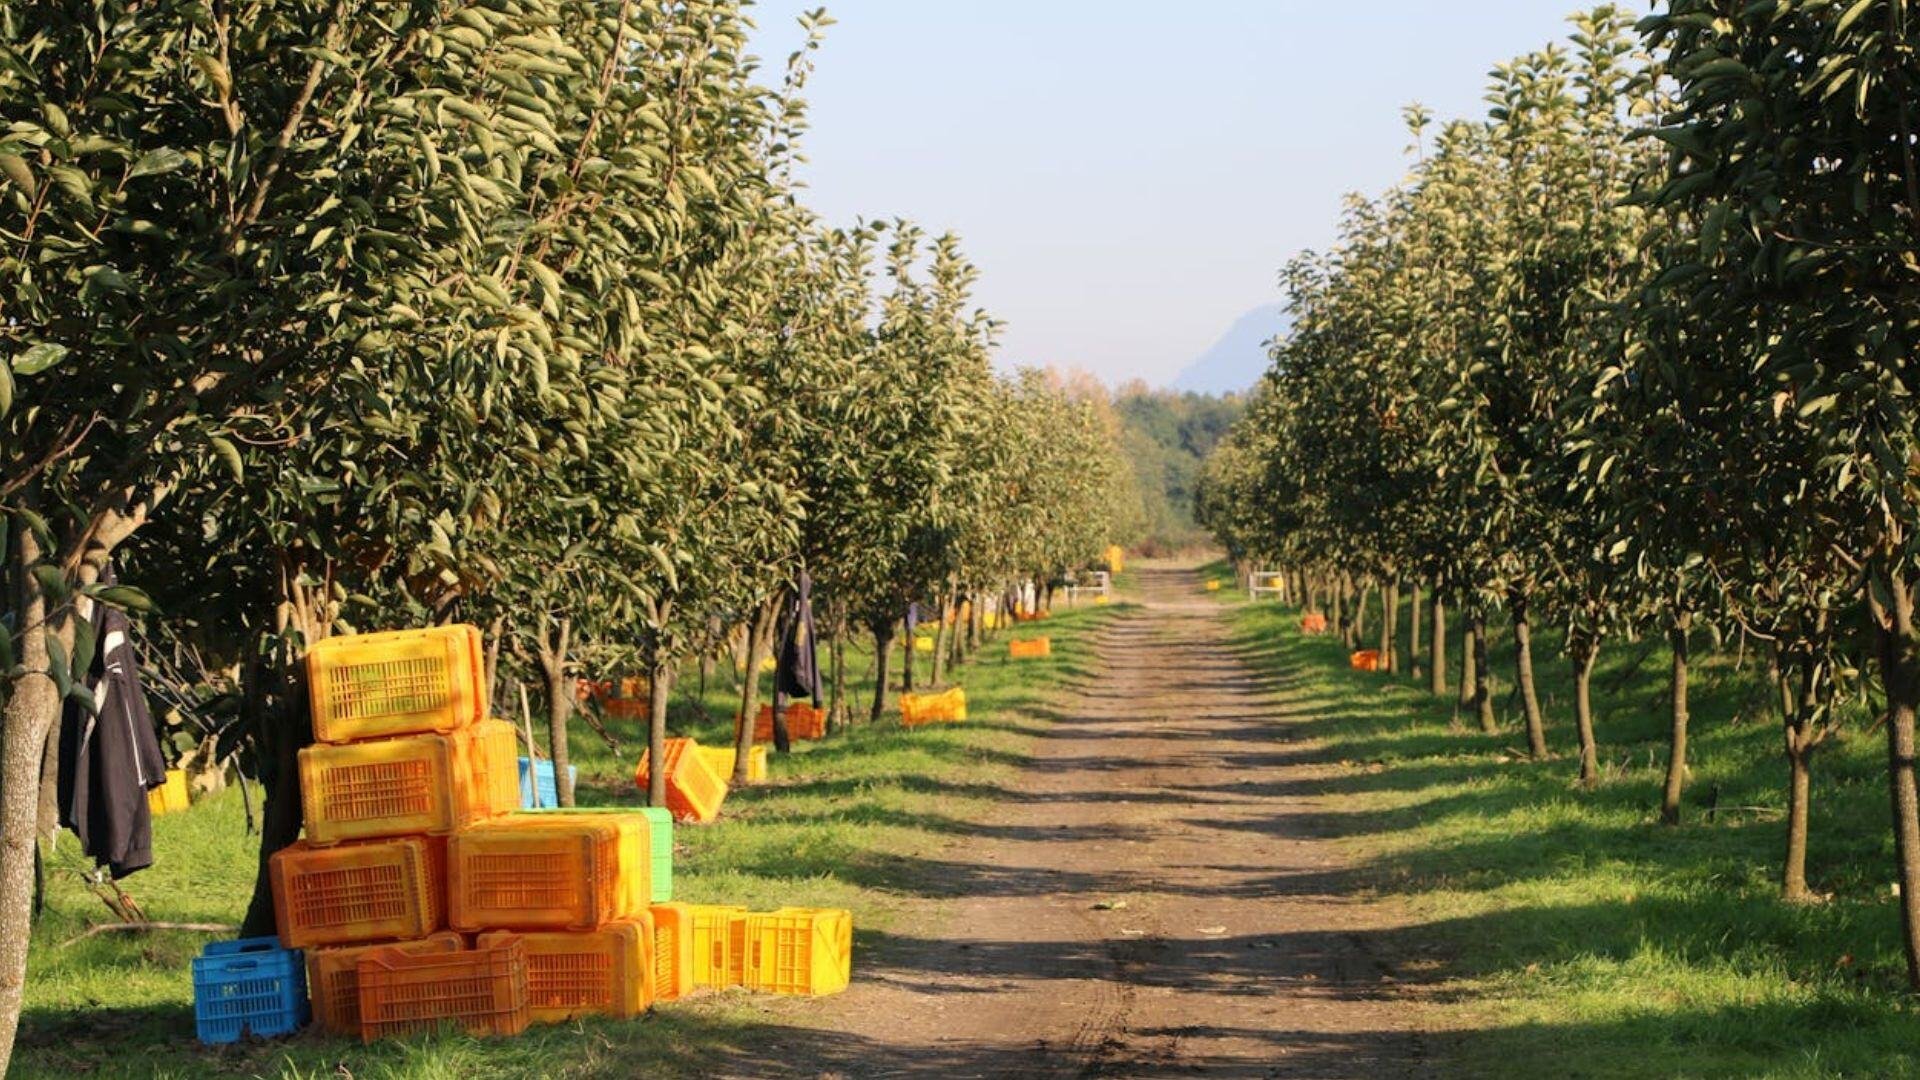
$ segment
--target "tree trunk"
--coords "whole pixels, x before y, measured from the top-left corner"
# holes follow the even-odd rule
[[[1598,650],[1598,642],[1581,633],[1570,644],[1570,658],[1574,669],[1576,726],[1580,750],[1579,783],[1590,790],[1599,783],[1599,766],[1591,703],[1591,680]]]
[[[845,688],[845,648],[846,626],[843,618],[838,617],[837,612],[830,625],[829,636],[829,694],[827,721],[831,730],[838,732],[848,726],[849,719]]]
[[[733,782],[742,786],[747,782],[751,753],[755,742],[761,680],[761,669],[769,652],[775,621],[780,605],[778,599],[763,602],[748,621],[747,656],[747,675],[742,688],[740,719],[736,726],[734,775]]]
[[[1399,607],[1397,580],[1389,580],[1380,590],[1382,601],[1382,619],[1379,638],[1382,670],[1390,675],[1397,670],[1395,653]]]
[[[1429,677],[1429,690],[1437,697],[1442,697],[1447,693],[1446,656],[1447,633],[1445,604],[1440,593],[1436,588],[1431,598],[1430,610],[1431,630],[1429,637],[1429,647],[1431,651]]]
[[[1899,572],[1887,572],[1887,598],[1872,601],[1876,637],[1888,710],[1887,728],[1890,801],[1894,828],[1900,913],[1910,989],[1920,989],[1920,787],[1916,787],[1916,711],[1920,709],[1920,645],[1915,636],[1913,587]]]
[[[1422,591],[1417,578],[1409,581],[1410,596],[1409,617],[1409,645],[1405,667],[1416,681],[1421,674],[1422,618]]]
[[[1670,708],[1671,725],[1669,759],[1662,800],[1661,819],[1663,824],[1678,825],[1681,819],[1681,801],[1687,773],[1689,643],[1690,613],[1682,611],[1676,613],[1669,627],[1669,636],[1672,661]]]
[[[1345,646],[1351,650],[1353,643],[1353,633],[1350,623],[1347,602],[1347,579],[1344,573],[1337,577],[1333,587],[1334,628],[1340,635]]]
[[[34,890],[35,835],[38,821],[38,784],[48,731],[60,720],[60,694],[50,671],[48,599],[27,569],[43,558],[32,532],[16,519],[20,555],[9,576],[16,593],[13,610],[18,614],[13,640],[17,661],[25,672],[13,677],[4,707],[4,727],[0,729],[0,1074],[4,1074],[12,1050],[23,999]]]
[[[649,769],[648,773],[647,806],[663,809],[667,804],[667,778],[664,765],[666,750],[668,708],[673,678],[673,669],[664,655],[664,650],[656,643],[649,667],[649,686],[650,692],[648,738]]]
[[[544,621],[537,644],[538,657],[546,682],[548,696],[550,756],[554,769],[558,806],[569,808],[575,806],[573,786],[569,776],[570,752],[568,726],[573,698],[567,676],[567,663],[571,642],[571,617],[561,617],[549,638],[549,623]]]
[[[1785,856],[1782,869],[1782,896],[1789,901],[1805,901],[1812,895],[1807,883],[1806,858],[1808,849],[1811,758],[1819,740],[1815,732],[1815,717],[1820,706],[1821,664],[1808,647],[1797,657],[1800,680],[1783,733],[1783,749],[1789,765],[1789,790]]]
[[[498,616],[491,622],[487,640],[484,678],[486,683],[487,699],[490,711],[497,698],[498,692],[498,663],[507,621],[505,616]]]
[[[1490,664],[1490,647],[1484,613],[1476,613],[1472,633],[1472,652],[1474,677],[1473,700],[1481,729],[1485,734],[1496,734],[1499,729],[1493,703],[1494,686]]]
[[[1356,590],[1352,614],[1352,625],[1350,649],[1358,649],[1367,636],[1366,631],[1372,587],[1370,583],[1363,580]]]
[[[943,681],[947,674],[946,667],[949,630],[949,617],[954,610],[954,604],[951,591],[942,600],[935,634],[930,687],[937,689],[943,685]]]
[[[893,623],[886,621],[873,623],[870,628],[875,640],[875,677],[869,723],[877,724],[885,715]]]
[[[1481,625],[1481,618],[1470,609],[1463,623],[1462,632],[1458,710],[1476,709],[1478,678],[1476,655],[1477,646],[1475,628]]]
[[[1516,673],[1524,709],[1530,756],[1537,761],[1546,759],[1549,755],[1544,729],[1544,721],[1535,686],[1531,648],[1528,597],[1521,590],[1512,590],[1509,595],[1512,611],[1512,625],[1516,647]]]
[[[982,642],[982,613],[980,609],[982,604],[982,597],[977,593],[973,598],[968,610],[968,649],[969,653],[977,654]]]
[[[915,658],[916,654],[915,641],[917,634],[917,625],[910,626],[902,622],[902,646],[903,656],[901,690],[903,694],[913,692],[915,687],[916,665]]]
[[[1807,900],[1811,895],[1806,876],[1810,787],[1810,750],[1790,729],[1786,735],[1785,748],[1790,774],[1785,853],[1782,871],[1782,894],[1784,899],[1795,902]]]

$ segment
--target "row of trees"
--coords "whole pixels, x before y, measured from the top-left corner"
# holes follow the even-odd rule
[[[21,1003],[36,831],[49,823],[41,769],[93,654],[84,601],[129,607],[203,661],[231,736],[249,744],[268,788],[261,859],[299,833],[296,752],[307,737],[297,657],[329,633],[457,620],[489,628],[490,667],[544,688],[561,778],[576,678],[587,672],[639,671],[651,679],[650,749],[659,760],[674,671],[745,623],[761,637],[803,569],[815,580],[834,654],[857,627],[885,645],[909,602],[948,608],[1032,577],[1051,578],[1095,559],[1130,484],[1107,409],[1045,374],[992,372],[993,323],[970,303],[976,273],[953,236],[929,237],[904,220],[833,228],[808,211],[791,176],[806,120],[801,94],[826,17],[815,12],[779,86],[761,85],[740,0],[406,0],[216,0],[29,0],[0,6],[0,680],[0,1071],[5,1071]],[[263,886],[247,922],[271,921]]]
[[[1587,683],[1602,642],[1628,634],[1664,634],[1673,644],[1672,744],[1662,818],[1678,823],[1686,768],[1688,638],[1702,624],[1764,646],[1780,690],[1789,806],[1781,880],[1787,898],[1805,899],[1809,766],[1852,698],[1882,711],[1909,978],[1920,988],[1920,808],[1915,804],[1914,715],[1920,704],[1920,637],[1915,634],[1920,366],[1920,31],[1905,0],[1671,0],[1635,27],[1611,4],[1574,18],[1572,40],[1496,68],[1485,119],[1438,125],[1419,108],[1407,113],[1418,156],[1407,182],[1378,199],[1351,202],[1336,249],[1297,260],[1284,275],[1296,321],[1246,419],[1210,463],[1202,513],[1236,556],[1302,571],[1295,585],[1346,609],[1362,581],[1423,583],[1433,596],[1431,643],[1439,649],[1448,604],[1467,619],[1463,688],[1490,730],[1485,625],[1489,611],[1505,609],[1518,643],[1517,680],[1531,755],[1551,755],[1533,676],[1530,628],[1540,620],[1562,628],[1573,675],[1581,783],[1597,781],[1598,757]],[[1446,687],[1436,653],[1432,686]]]

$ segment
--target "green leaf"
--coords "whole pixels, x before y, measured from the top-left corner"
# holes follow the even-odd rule
[[[37,375],[53,367],[66,357],[70,350],[64,345],[43,342],[32,346],[14,357],[11,362],[12,372],[25,376]]]
[[[236,482],[243,482],[245,471],[241,456],[234,444],[224,437],[212,436],[209,440],[209,444],[216,455]]]
[[[188,159],[178,151],[171,148],[160,148],[145,153],[137,160],[128,173],[128,179],[171,173],[186,165]]]
[[[16,154],[0,152],[0,174],[29,200],[35,198],[38,188],[31,169],[23,158]]]
[[[122,610],[149,613],[157,611],[157,606],[146,592],[133,586],[117,584],[97,588],[89,591],[95,598],[108,605]]]

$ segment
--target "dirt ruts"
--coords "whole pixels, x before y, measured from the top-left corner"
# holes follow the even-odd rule
[[[1315,816],[1329,805],[1316,791],[1330,767],[1290,732],[1288,707],[1235,649],[1221,608],[1206,597],[1193,567],[1148,564],[1138,570],[1142,606],[1115,618],[1099,635],[1095,668],[1065,695],[1008,797],[973,836],[933,855],[946,897],[913,901],[909,918],[858,957],[855,988],[830,1000],[779,1010],[765,1040],[726,1067],[729,1076],[1107,1076],[1408,1077],[1427,1075],[1419,1005],[1399,990],[1390,957],[1376,956],[1369,943],[1403,924],[1394,905],[1353,895],[1351,866]]]

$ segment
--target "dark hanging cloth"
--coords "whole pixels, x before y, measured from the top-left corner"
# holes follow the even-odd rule
[[[776,750],[783,754],[790,750],[790,740],[784,718],[785,704],[792,697],[810,697],[813,709],[823,708],[823,698],[817,659],[814,619],[811,603],[811,575],[803,570],[799,575],[795,594],[782,614],[779,652],[776,664],[774,733]]]
[[[89,601],[96,648],[82,684],[95,705],[91,711],[69,696],[63,711],[58,782],[60,824],[71,830],[97,865],[107,867],[116,880],[152,865],[151,818],[146,791],[164,783],[166,768],[139,675],[130,622],[123,611]],[[111,568],[101,580],[112,583]]]

